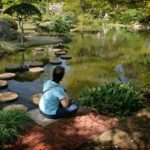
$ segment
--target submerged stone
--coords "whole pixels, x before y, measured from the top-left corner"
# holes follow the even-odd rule
[[[45,65],[41,62],[36,62],[38,61],[34,62],[31,62],[29,66],[32,67],[43,67]]]
[[[5,67],[5,69],[6,72],[15,72],[23,70],[22,69],[21,65],[17,64],[12,64]]]

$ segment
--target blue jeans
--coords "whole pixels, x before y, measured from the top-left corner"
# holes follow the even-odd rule
[[[56,115],[50,115],[43,113],[40,109],[40,113],[45,117],[51,119],[56,119],[60,118],[69,117],[75,114],[77,111],[79,107],[78,103],[74,102],[71,102],[67,108],[64,108],[61,104],[61,102],[59,106],[59,107],[56,112]]]

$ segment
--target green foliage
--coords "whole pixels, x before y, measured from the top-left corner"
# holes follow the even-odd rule
[[[14,140],[14,138],[17,138],[20,134],[23,131],[27,128],[29,120],[25,113],[25,112],[18,110],[12,110],[2,111],[1,109],[0,114],[0,147],[4,145],[3,144],[10,142]]]
[[[78,24],[76,25],[76,29],[80,31],[94,31],[99,29],[101,25],[101,21],[93,18],[93,16],[89,14],[84,14],[86,15],[79,15],[78,18]]]
[[[30,16],[33,15],[39,15],[37,16],[41,17],[41,13],[40,12],[34,5],[27,3],[21,3],[19,4],[18,4],[11,6],[4,11],[4,13],[9,15],[13,16],[13,15],[20,19],[25,19]]]
[[[135,90],[131,84],[131,83],[126,84],[122,83],[110,83],[103,86],[94,87],[86,89],[81,92],[78,97],[80,104],[86,106],[91,107],[97,110],[97,112],[107,114],[107,115],[122,116],[132,115],[135,112],[142,106],[139,100],[140,93],[136,91]]]
[[[120,16],[120,20],[119,18],[120,23],[127,24],[129,23],[138,21],[142,19],[143,17],[142,13],[139,11],[135,9],[127,9],[127,10],[122,12]]]

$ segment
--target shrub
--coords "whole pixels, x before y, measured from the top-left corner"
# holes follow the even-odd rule
[[[140,101],[139,100],[140,92],[135,91],[131,83],[126,84],[122,83],[110,83],[103,86],[94,87],[90,88],[84,90],[79,93],[78,100],[80,104],[86,106],[94,108],[97,112],[102,113],[113,116],[122,116],[131,115],[138,110],[142,106]]]
[[[127,24],[133,22],[140,21],[143,17],[143,16],[141,12],[135,9],[129,9],[125,11],[124,11],[120,14],[120,18],[119,19],[120,23]]]
[[[14,138],[18,137],[19,136],[21,132],[25,130],[28,124],[29,120],[25,113],[25,112],[18,110],[12,110],[2,111],[1,109],[0,114],[0,147],[1,147],[5,144],[14,140]]]
[[[92,15],[88,14],[83,14],[85,15],[79,15],[78,18],[78,24],[76,26],[76,30],[83,31],[98,31],[99,30],[101,25],[101,21],[97,19],[94,19]]]

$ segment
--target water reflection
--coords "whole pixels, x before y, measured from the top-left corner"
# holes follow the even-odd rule
[[[96,34],[85,34],[81,36],[80,34],[73,34],[72,38],[72,42],[67,45],[69,47],[68,52],[73,58],[69,60],[61,60],[58,56],[57,58],[62,61],[62,66],[65,67],[66,73],[62,82],[67,88],[68,94],[75,98],[80,90],[85,87],[97,85],[118,80],[119,75],[120,80],[124,82],[133,81],[135,85],[142,86],[146,84],[150,84],[150,71],[149,67],[150,61],[150,48],[147,43],[150,41],[150,34],[142,33],[135,33],[127,32],[124,30],[116,30],[118,31],[110,30],[104,32],[100,32]],[[18,79],[9,81],[9,85],[7,90],[15,91],[21,95],[23,100],[29,100],[31,95],[38,92],[42,90],[42,85],[46,80],[51,78],[52,72],[56,65],[46,64],[44,68],[44,73],[37,75],[38,76],[25,73],[18,75]],[[31,48],[23,53],[20,53],[0,59],[1,70],[0,71],[3,72],[3,68],[7,65],[11,63],[15,63],[35,61],[42,61],[47,60],[47,62],[53,57],[54,57],[53,53],[48,52],[48,49],[53,46],[49,45],[45,45],[45,52],[38,55],[34,55]]]

